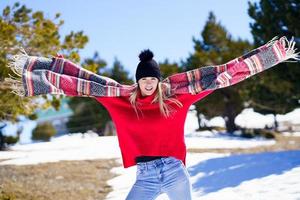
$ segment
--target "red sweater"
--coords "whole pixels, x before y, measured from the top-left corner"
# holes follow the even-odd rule
[[[118,97],[95,97],[108,111],[116,127],[117,135],[120,149],[121,149],[122,158],[124,169],[137,164],[135,163],[135,157],[140,156],[172,156],[182,160],[185,165],[186,158],[186,147],[184,137],[184,125],[187,113],[191,105],[197,101],[205,97],[214,90],[210,90],[195,95],[189,94],[182,94],[173,96],[184,105],[180,108],[173,103],[169,104],[177,109],[170,117],[165,118],[160,112],[158,103],[150,104],[156,94],[154,93],[153,95],[144,97],[139,93],[137,101],[143,104],[139,107],[143,114],[144,115],[139,114],[139,119],[129,101],[129,98],[124,96]]]

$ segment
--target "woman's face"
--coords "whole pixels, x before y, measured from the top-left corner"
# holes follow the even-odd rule
[[[143,96],[147,96],[151,95],[156,91],[158,84],[159,80],[155,77],[144,77],[140,79],[139,78],[138,84],[141,91],[141,93]]]

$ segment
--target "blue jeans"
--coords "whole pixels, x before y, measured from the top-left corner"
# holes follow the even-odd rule
[[[173,157],[167,157],[137,164],[136,181],[132,187],[125,200],[153,200],[161,194],[166,193],[170,200],[191,200],[191,193],[192,187],[189,179],[190,177],[187,170],[182,161]]]

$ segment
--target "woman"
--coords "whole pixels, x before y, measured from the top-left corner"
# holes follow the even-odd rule
[[[137,86],[132,92],[129,97],[125,96],[117,97],[95,97],[99,102],[107,108],[116,126],[119,143],[122,153],[124,167],[129,167],[137,164],[137,176],[136,181],[126,199],[153,199],[162,193],[166,192],[170,199],[191,199],[191,186],[188,173],[185,167],[185,162],[186,148],[184,142],[184,122],[189,108],[192,103],[202,98],[213,91],[206,91],[196,95],[188,94],[178,94],[168,97],[164,91],[164,87],[158,65],[153,59],[153,53],[149,50],[145,50],[139,55],[140,61],[136,70],[136,78]]]
[[[94,98],[107,108],[116,127],[119,145],[121,150],[123,164],[124,168],[137,165],[136,180],[126,199],[155,199],[160,193],[166,193],[171,200],[191,199],[191,185],[185,165],[186,157],[186,148],[184,140],[184,122],[190,105],[202,99],[217,89],[230,86],[286,60],[291,59],[300,60],[294,49],[295,43],[283,37],[278,40],[274,39],[268,43],[250,52],[223,65],[204,67],[182,73],[175,74],[162,80],[158,65],[153,58],[153,53],[149,50],[145,50],[139,55],[140,59],[136,72],[136,84],[130,85],[123,85],[109,78],[92,73],[62,58],[56,57],[51,59],[29,56],[24,53],[14,57],[10,65],[16,73],[20,75],[22,80],[7,79],[6,81],[12,84],[15,93],[22,96],[31,96],[43,94],[63,94],[69,96],[88,96]]]

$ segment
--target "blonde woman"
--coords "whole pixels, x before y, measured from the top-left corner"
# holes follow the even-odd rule
[[[233,85],[242,81],[247,78],[289,59],[299,60],[298,53],[295,52],[293,40],[289,41],[284,37],[277,39],[273,39],[268,43],[250,52],[223,65],[203,67],[193,70],[172,75],[162,80],[158,64],[153,58],[153,53],[149,50],[142,51],[139,56],[140,60],[136,72],[136,83],[132,85],[123,85],[107,77],[100,76],[84,69],[63,58],[55,57],[51,59],[40,57],[29,56],[24,53],[15,56],[9,66],[20,76],[20,80],[12,79],[7,79],[6,82],[11,84],[15,93],[22,96],[31,96],[43,94],[63,94],[69,96],[85,96],[94,98],[108,110],[115,125],[124,168],[137,165],[136,180],[126,198],[128,200],[153,200],[162,193],[166,193],[171,200],[191,200],[192,188],[186,166],[186,147],[184,139],[184,124],[187,113],[190,106],[210,94],[215,90]]]

